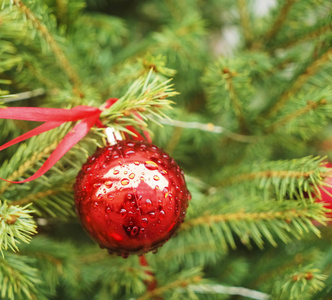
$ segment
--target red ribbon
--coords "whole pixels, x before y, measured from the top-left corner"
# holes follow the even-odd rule
[[[100,128],[104,127],[99,118],[102,110],[98,108],[89,106],[78,106],[71,109],[50,108],[28,107],[13,107],[0,109],[0,119],[9,119],[46,122],[39,126],[1,146],[0,147],[0,151],[6,148],[32,137],[60,126],[67,122],[79,121],[67,135],[63,139],[36,173],[24,180],[20,181],[12,181],[1,178],[0,179],[12,183],[22,183],[32,181],[46,173],[51,168],[77,143],[85,136],[94,125]],[[106,101],[104,108],[107,109],[119,99],[111,98]],[[138,139],[142,140],[144,138],[133,128],[128,126],[127,128],[136,134]],[[144,132],[148,141],[151,142],[151,138],[147,132]]]

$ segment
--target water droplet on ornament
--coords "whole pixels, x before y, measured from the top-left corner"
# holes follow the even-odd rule
[[[136,226],[133,226],[132,230],[131,231],[131,236],[133,236],[137,235],[137,234],[139,230],[140,229]]]
[[[139,165],[140,163],[137,161],[134,162],[135,165]]]
[[[146,201],[145,201],[148,206],[151,206],[152,205],[152,201],[150,199],[146,199]]]
[[[99,200],[103,197],[103,194],[98,194],[97,197],[98,201]]]
[[[125,176],[127,173],[128,175],[128,171],[124,171]]]
[[[127,199],[130,200],[133,198],[133,195],[129,193],[127,195]],[[135,202],[134,201],[134,203],[135,203]]]
[[[122,216],[123,217],[125,217],[127,213],[127,210],[126,209],[122,209],[121,208],[120,213]]]
[[[156,216],[155,212],[150,212],[150,214],[149,214],[151,219],[154,219]]]
[[[110,200],[113,200],[114,199],[114,195],[110,194],[107,196]]]
[[[113,173],[115,175],[119,174],[119,170],[114,170]]]
[[[140,180],[143,181],[144,181],[144,176],[140,176]]]
[[[107,188],[111,188],[113,186],[113,182],[111,181],[107,181],[106,180],[105,185]]]
[[[127,142],[126,145],[129,147],[134,147],[135,145],[135,144],[131,142]]]
[[[106,214],[107,213],[110,213],[111,211],[111,209],[108,205],[105,209]]]
[[[129,184],[129,179],[125,178],[121,180],[121,184],[124,185],[124,186]]]
[[[91,170],[91,167],[87,166],[85,167],[84,168],[84,172],[87,173]]]
[[[143,225],[147,225],[148,223],[148,219],[146,218],[142,218],[142,223]]]
[[[159,218],[160,220],[164,220],[166,215],[166,214],[162,209],[159,213]]]
[[[160,180],[159,176],[155,175],[154,174],[153,178],[155,181],[159,181]]]
[[[101,183],[96,183],[92,185],[94,186],[92,187],[97,188],[101,186]]]
[[[157,189],[158,191],[159,187],[158,184],[157,186],[156,184],[155,189]]]
[[[145,165],[146,168],[150,170],[154,170],[158,169],[158,166],[155,162],[151,161],[146,161],[144,165]]]
[[[133,149],[129,149],[125,151],[125,153],[126,155],[135,154],[135,151]]]
[[[130,179],[134,179],[135,175],[134,173],[131,173],[129,176]]]
[[[167,173],[167,171],[166,170],[162,170],[159,172],[163,175],[166,175]]]

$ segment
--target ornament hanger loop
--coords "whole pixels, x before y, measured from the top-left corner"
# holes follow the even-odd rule
[[[108,141],[110,145],[113,145],[117,143],[117,141],[122,140],[123,140],[122,136],[119,130],[117,130],[112,127],[109,127],[105,128],[105,133]]]

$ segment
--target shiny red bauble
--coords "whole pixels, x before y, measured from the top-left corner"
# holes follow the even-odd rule
[[[320,189],[319,187],[320,193],[320,197],[315,201],[319,202],[324,203],[324,207],[329,209],[332,210],[332,163],[327,162],[324,166],[325,167],[330,169],[330,171],[327,175],[324,180],[324,184]],[[326,214],[332,221],[332,211]]]
[[[92,238],[103,248],[107,248],[110,253],[116,253],[125,257],[131,254],[141,254],[156,249],[161,246],[173,235],[184,220],[190,194],[187,189],[182,169],[163,150],[146,142],[140,141],[119,141],[114,145],[98,149],[94,155],[84,164],[78,175],[74,186],[76,210],[83,226]]]

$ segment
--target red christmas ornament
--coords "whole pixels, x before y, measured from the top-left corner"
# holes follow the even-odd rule
[[[324,203],[324,207],[332,210],[332,164],[328,162],[325,165],[326,168],[330,168],[331,170],[330,175],[329,175],[324,179],[324,183],[327,184],[322,187],[324,188],[319,188],[320,192],[320,198],[317,198],[316,201],[319,202]],[[332,219],[332,212],[330,212],[326,214],[328,215],[327,216]]]
[[[103,248],[107,248],[110,253],[116,253],[126,257],[130,254],[141,254],[156,249],[161,246],[173,235],[184,220],[188,203],[191,197],[186,185],[182,170],[166,153],[154,145],[141,141],[119,141],[114,145],[99,149],[83,166],[77,177],[74,187],[76,208],[82,224],[92,238]]]

